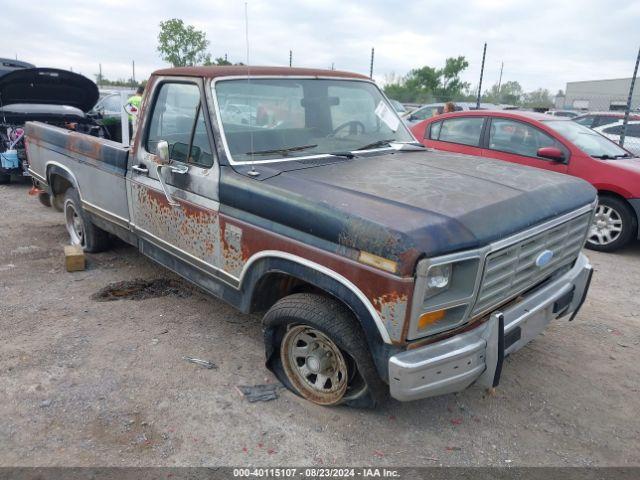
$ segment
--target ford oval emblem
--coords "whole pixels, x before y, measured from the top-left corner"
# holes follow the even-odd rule
[[[536,266],[541,268],[547,265],[552,259],[554,255],[554,252],[550,250],[545,250],[538,255],[535,261]]]

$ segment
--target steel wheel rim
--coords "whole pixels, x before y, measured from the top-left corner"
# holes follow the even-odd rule
[[[318,404],[325,405],[333,405],[339,403],[347,390],[348,378],[347,364],[341,351],[329,337],[314,328],[304,325],[297,325],[288,329],[281,343],[281,355],[283,367],[288,378],[293,385],[302,396]]]
[[[67,201],[65,204],[65,221],[66,227],[73,245],[85,246],[84,225],[82,219],[77,211],[73,202]]]
[[[599,205],[596,209],[593,221],[589,233],[589,242],[593,244],[603,246],[608,245],[616,241],[622,233],[623,224],[622,217],[619,212],[610,206],[606,205]]]

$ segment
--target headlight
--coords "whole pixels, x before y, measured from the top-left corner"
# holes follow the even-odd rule
[[[479,269],[480,261],[478,252],[467,252],[438,258],[422,260],[418,265],[414,299],[412,307],[411,323],[407,338],[411,340],[439,333],[460,326],[467,320],[479,278]]]
[[[448,289],[450,282],[452,270],[452,264],[443,264],[441,265],[434,265],[429,268],[426,279],[426,288],[424,298],[426,300]]]

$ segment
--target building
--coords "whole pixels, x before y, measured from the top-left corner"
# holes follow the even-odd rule
[[[613,110],[624,110],[626,106],[631,80],[631,78],[615,79],[569,82],[566,85],[563,108],[582,110],[589,110],[593,111],[598,110],[604,111]],[[632,110],[640,109],[640,81],[637,81],[635,87],[632,99]]]

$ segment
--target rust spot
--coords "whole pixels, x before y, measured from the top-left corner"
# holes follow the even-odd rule
[[[408,294],[396,292],[390,292],[376,298],[373,301],[374,308],[378,311],[382,320],[393,338],[400,338],[403,332],[403,328],[407,314]]]

